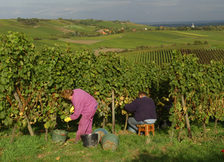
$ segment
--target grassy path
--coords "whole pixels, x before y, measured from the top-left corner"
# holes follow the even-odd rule
[[[220,162],[224,160],[221,151],[224,147],[224,133],[223,126],[219,125],[218,132],[214,133],[213,127],[209,127],[207,137],[203,137],[202,130],[196,127],[192,127],[193,139],[184,138],[180,141],[177,141],[176,138],[170,138],[167,131],[157,130],[154,137],[150,136],[151,137],[138,136],[134,134],[128,134],[122,131],[119,132],[119,137],[120,143],[117,151],[107,151],[103,150],[100,144],[96,147],[92,148],[87,148],[83,147],[81,142],[74,144],[71,142],[67,142],[63,144],[56,144],[51,141],[45,142],[44,137],[44,133],[33,137],[26,135],[18,136],[13,144],[9,144],[9,136],[1,136],[0,143],[0,161],[47,161],[45,162],[54,161],[124,161],[162,161],[167,162],[180,161],[213,161]],[[76,134],[70,131],[69,136],[72,137]],[[185,134],[183,131],[183,138]]]

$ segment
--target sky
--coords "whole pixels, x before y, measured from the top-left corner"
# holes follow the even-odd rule
[[[72,19],[87,19],[110,20],[116,20],[136,22],[162,22],[197,21],[224,20],[224,0],[5,0],[0,0],[0,19],[20,18],[32,18],[55,19],[59,18]]]

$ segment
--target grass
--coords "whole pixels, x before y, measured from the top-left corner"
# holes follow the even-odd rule
[[[196,126],[192,126],[193,139],[183,138],[180,142],[175,138],[170,138],[169,133],[165,130],[156,130],[154,138],[153,136],[148,137],[132,134],[117,130],[119,138],[119,148],[115,151],[107,151],[103,150],[100,144],[96,147],[90,148],[83,147],[81,142],[74,144],[71,142],[67,142],[63,144],[51,142],[50,134],[48,142],[44,141],[44,134],[40,134],[32,137],[28,135],[23,135],[17,136],[14,143],[10,145],[10,136],[1,134],[0,145],[0,161],[47,161],[58,161],[56,160],[65,161],[134,161],[162,161],[166,162],[185,161],[213,161],[220,162],[224,160],[220,150],[224,149],[224,133],[223,126],[219,125],[217,133],[215,133],[213,125],[208,126],[208,132],[206,138],[202,134],[202,129]],[[73,137],[75,136],[75,132],[70,132],[68,136]]]

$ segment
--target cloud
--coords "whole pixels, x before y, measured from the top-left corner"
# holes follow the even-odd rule
[[[179,20],[202,19],[223,19],[224,11],[224,0],[9,0],[1,3],[0,10],[0,18],[25,17],[50,18],[59,18],[57,17],[78,19],[82,18],[105,19],[123,20],[138,21],[174,21]]]
[[[174,6],[178,5],[179,1],[180,0],[153,0],[149,1],[145,0],[146,1],[139,1],[138,4],[141,5],[145,5],[153,7],[165,7]]]

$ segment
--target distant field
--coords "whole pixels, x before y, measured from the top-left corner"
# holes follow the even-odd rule
[[[106,36],[101,36],[92,38],[86,37],[82,37],[81,40],[99,40],[94,43],[86,45],[85,44],[87,43],[83,42],[84,43],[80,45],[80,43],[74,43],[81,39],[73,37],[70,39],[75,41],[70,45],[76,48],[83,47],[92,49],[96,48],[100,48],[104,47],[109,48],[113,48],[134,49],[143,46],[155,49],[160,48],[178,48],[185,47],[186,49],[186,46],[190,47],[193,45],[194,48],[208,47],[213,48],[223,48],[224,46],[224,33],[222,32],[208,32],[206,37],[198,37],[197,33],[187,35],[185,34],[172,32],[170,31],[143,31],[145,32],[125,33]],[[194,45],[194,41],[208,42],[208,44],[204,45],[203,44],[199,45]],[[197,32],[200,34],[201,36],[201,32]]]
[[[147,26],[138,24],[134,24],[130,22],[122,23],[124,22],[110,21],[92,21],[90,25],[89,22],[84,22],[64,20],[42,20],[35,25],[25,25],[21,23],[14,19],[10,19],[8,20],[0,20],[0,33],[5,33],[9,31],[13,31],[24,32],[33,39],[38,49],[39,48],[45,45],[52,46],[56,44],[60,46],[65,47],[69,45],[72,49],[87,49],[116,48],[130,50],[142,48],[159,49],[167,49],[186,48],[224,48],[224,31],[184,31],[154,30],[154,27]],[[123,32],[115,34],[107,35],[96,36],[98,29],[110,28],[111,30],[126,29],[131,29],[128,31],[124,30]],[[77,33],[93,35],[95,34],[95,36],[76,36]],[[195,41],[203,42],[200,44],[195,44]],[[148,29],[147,31],[143,30],[147,27]],[[130,30],[137,29],[135,32]],[[204,42],[208,42],[205,45]]]
[[[190,36],[203,37],[207,37],[208,35],[197,34],[190,32],[177,31],[173,31],[176,33]]]

